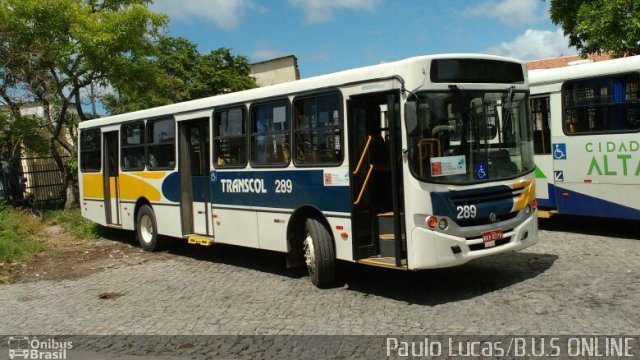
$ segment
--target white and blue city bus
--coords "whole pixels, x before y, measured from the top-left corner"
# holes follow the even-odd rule
[[[336,260],[407,270],[415,270],[454,266],[488,255],[523,249],[537,242],[533,152],[527,72],[521,61],[487,55],[455,54],[416,57],[312,78],[82,122],[80,126],[79,169],[83,216],[100,224],[135,231],[144,250],[157,251],[166,240],[161,235],[187,239],[189,243],[204,245],[223,243],[287,253],[287,265],[307,265],[312,282],[320,287],[334,281]]]
[[[640,55],[606,61],[578,64],[559,68],[530,71],[532,121],[534,126],[534,145],[537,183],[536,194],[541,216],[549,216],[555,213],[564,214],[640,220]]]

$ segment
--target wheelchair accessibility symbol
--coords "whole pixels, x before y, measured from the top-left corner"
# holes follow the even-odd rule
[[[553,158],[557,160],[562,160],[567,159],[566,150],[566,144],[564,143],[559,143],[557,144],[553,144]]]
[[[481,180],[487,179],[488,177],[487,169],[488,165],[485,163],[478,163],[477,165],[476,163],[474,170],[476,179]]]

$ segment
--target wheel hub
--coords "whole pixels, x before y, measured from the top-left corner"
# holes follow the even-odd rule
[[[304,241],[304,252],[305,262],[310,272],[315,268],[315,254],[313,244],[313,240],[311,236],[309,235],[308,234]]]
[[[153,237],[154,230],[153,228],[153,224],[150,217],[146,215],[143,215],[141,219],[141,229],[140,229],[142,240],[146,243],[150,243]]]

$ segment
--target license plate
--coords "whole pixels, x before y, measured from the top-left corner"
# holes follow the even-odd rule
[[[486,248],[487,247],[495,246],[495,241],[500,240],[503,238],[503,231],[501,230],[494,230],[492,231],[486,232],[482,234],[483,244],[484,242]]]

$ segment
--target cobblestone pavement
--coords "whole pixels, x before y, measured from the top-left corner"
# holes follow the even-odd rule
[[[235,335],[370,334],[640,334],[640,243],[637,225],[620,237],[609,237],[602,228],[587,234],[568,231],[559,220],[540,231],[540,243],[523,251],[486,258],[456,268],[417,272],[409,272],[372,268],[360,265],[342,264],[339,269],[344,281],[343,286],[321,290],[311,284],[303,270],[285,270],[283,255],[222,245],[208,248],[182,246],[175,250],[172,256],[141,264],[106,270],[74,280],[30,282],[0,286],[0,334],[121,334],[231,334]]]

